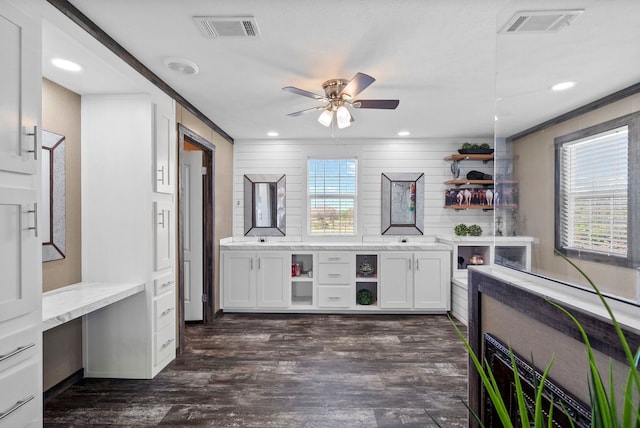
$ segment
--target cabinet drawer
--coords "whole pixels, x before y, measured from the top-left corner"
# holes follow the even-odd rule
[[[170,326],[154,334],[154,366],[156,366],[168,359],[172,359],[175,354],[176,343],[175,342],[175,328]]]
[[[36,355],[36,345],[37,335],[41,333],[36,325],[31,327],[16,331],[0,338],[0,372],[18,363]]]
[[[37,363],[33,362],[31,363],[6,370],[0,373],[0,414],[5,416],[0,421],[0,426],[5,427],[21,427],[26,426],[40,414],[41,410],[39,402],[40,398],[37,391],[39,383],[38,380],[39,368]]]
[[[350,263],[354,255],[350,253],[347,254],[339,253],[328,253],[319,253],[319,263]]]
[[[352,266],[351,264],[337,264],[319,263],[319,283],[324,284],[348,284],[351,282]]]
[[[172,324],[175,319],[175,303],[174,292],[169,292],[154,300],[154,317],[155,331],[157,332]]]
[[[328,286],[324,287],[318,287],[319,293],[319,307],[348,307],[352,306],[352,300],[351,287],[337,286]]]
[[[154,280],[154,296],[158,296],[167,292],[175,288],[175,278],[172,271],[172,273],[162,276]]]

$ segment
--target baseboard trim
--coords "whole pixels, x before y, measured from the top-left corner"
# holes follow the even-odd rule
[[[47,390],[43,394],[43,402],[45,406],[50,400],[54,398],[79,381],[84,378],[84,368],[81,368],[57,384]]]

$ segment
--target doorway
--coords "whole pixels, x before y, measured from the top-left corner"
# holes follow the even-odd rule
[[[179,352],[184,349],[184,334],[185,322],[194,321],[209,323],[214,317],[214,233],[215,145],[183,125],[178,124],[178,163],[179,167],[178,182],[178,276]]]

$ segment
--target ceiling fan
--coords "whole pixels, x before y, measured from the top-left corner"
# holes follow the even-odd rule
[[[376,79],[366,74],[358,72],[352,79],[348,81],[344,79],[331,79],[323,82],[322,87],[325,95],[321,95],[294,87],[290,86],[282,88],[285,91],[315,99],[325,104],[323,105],[287,114],[294,117],[316,110],[323,110],[318,119],[322,125],[329,127],[335,118],[338,128],[342,129],[348,127],[354,120],[347,107],[371,109],[396,109],[400,100],[376,100],[354,99],[357,95],[373,83]]]

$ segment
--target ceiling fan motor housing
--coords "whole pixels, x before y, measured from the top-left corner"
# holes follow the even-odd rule
[[[340,93],[347,85],[350,81],[343,79],[331,79],[323,82],[322,86],[326,97],[331,100],[336,100],[341,98]],[[350,98],[349,94],[342,94],[342,96],[347,96],[345,97]]]

